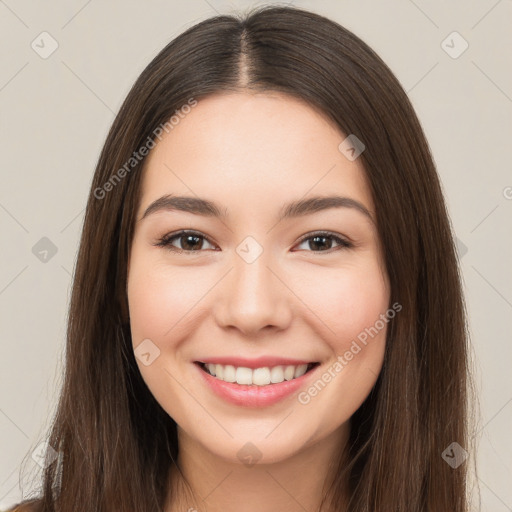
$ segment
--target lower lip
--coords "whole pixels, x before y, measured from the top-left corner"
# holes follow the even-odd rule
[[[236,383],[229,383],[214,377],[201,368],[202,367],[197,362],[195,365],[208,386],[219,396],[230,403],[241,406],[250,407],[263,407],[272,405],[289,396],[296,392],[317,369],[318,365],[300,377],[279,383],[262,386],[254,385],[241,385]]]

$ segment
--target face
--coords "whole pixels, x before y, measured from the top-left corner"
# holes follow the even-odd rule
[[[130,254],[127,289],[132,339],[141,375],[159,404],[178,424],[179,432],[212,454],[240,464],[246,455],[260,458],[260,463],[282,461],[325,439],[340,434],[373,387],[383,363],[389,306],[389,282],[383,263],[372,199],[360,158],[350,159],[338,147],[347,136],[322,114],[300,101],[279,93],[225,93],[203,98],[157,143],[146,159],[133,243]],[[325,198],[338,195],[342,201],[307,203],[313,197]],[[189,197],[171,202],[163,198]],[[285,206],[300,201],[293,209]]]

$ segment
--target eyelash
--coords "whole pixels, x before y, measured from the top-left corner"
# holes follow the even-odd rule
[[[182,230],[175,233],[171,233],[159,239],[155,246],[166,248],[171,251],[180,254],[184,253],[190,255],[203,251],[201,250],[186,250],[180,249],[171,245],[172,241],[185,235],[193,235],[205,240],[210,244],[214,245],[207,237],[198,232],[186,230]],[[335,251],[341,249],[346,249],[354,247],[354,244],[344,239],[329,231],[320,231],[309,234],[301,239],[298,243],[298,245],[302,244],[303,242],[316,237],[326,237],[331,238],[340,245],[336,248],[323,251],[308,251],[317,254],[322,253],[326,253],[330,254]]]

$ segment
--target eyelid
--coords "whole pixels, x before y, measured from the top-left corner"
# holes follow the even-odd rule
[[[159,239],[153,245],[168,249],[173,252],[181,253],[196,254],[203,252],[203,250],[187,251],[170,245],[170,241],[177,238],[181,236],[189,235],[193,235],[204,239],[212,245],[217,245],[211,241],[209,237],[198,231],[187,229],[182,229],[177,231],[169,233],[163,236]]]
[[[300,245],[304,241],[317,236],[324,236],[329,237],[340,242],[344,246],[347,248],[355,247],[355,243],[346,237],[340,234],[327,230],[318,230],[306,234],[298,241],[296,245]],[[328,251],[316,251],[318,252],[330,252]],[[308,251],[314,253],[315,251]]]
[[[338,246],[324,251],[305,251],[315,254],[325,253],[330,254],[340,249],[349,249],[355,247],[355,243],[343,235],[327,230],[318,230],[304,234],[293,246],[294,247],[301,244],[305,241],[318,236],[330,237],[338,243]],[[212,245],[217,245],[211,241],[209,237],[198,231],[187,229],[182,229],[177,231],[169,233],[163,236],[155,243],[153,245],[165,248],[173,252],[180,253],[186,253],[190,255],[204,252],[203,249],[190,251],[180,249],[171,245],[169,241],[187,235],[194,235],[205,240]]]

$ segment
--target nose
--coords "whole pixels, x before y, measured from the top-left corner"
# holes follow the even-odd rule
[[[275,264],[270,259],[265,251],[255,260],[249,263],[237,254],[234,258],[233,269],[223,278],[223,284],[219,288],[214,309],[217,322],[222,329],[238,330],[246,337],[253,340],[266,334],[269,329],[279,330],[286,329],[292,319],[292,311],[291,302],[294,295],[287,285],[286,280]]]

